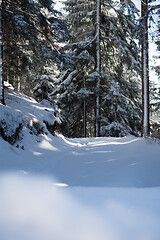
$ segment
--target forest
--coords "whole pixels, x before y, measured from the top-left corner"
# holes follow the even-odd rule
[[[4,83],[7,82],[13,86],[15,90],[35,98],[39,102],[45,99],[57,107],[63,120],[59,129],[66,137],[83,137],[104,136],[121,137],[130,134],[136,136],[159,136],[159,109],[160,99],[159,88],[149,76],[149,72],[152,67],[159,77],[159,65],[149,66],[149,43],[150,39],[156,43],[158,53],[160,48],[159,41],[160,30],[159,19],[159,4],[153,0],[143,0],[141,4],[141,13],[131,0],[122,0],[118,1],[112,0],[67,0],[63,2],[62,12],[55,9],[55,3],[51,0],[17,0],[13,2],[9,0],[2,0],[0,12],[1,32],[1,90],[0,94],[1,102],[5,105]]]
[[[160,240],[160,104],[160,0],[46,0],[0,0],[0,240]]]

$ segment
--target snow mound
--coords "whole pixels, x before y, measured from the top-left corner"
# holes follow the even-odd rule
[[[6,106],[0,104],[0,135],[7,141],[12,144],[19,138],[19,134],[21,130],[27,128],[35,134],[42,133],[46,127],[52,129],[53,133],[55,129],[61,122],[60,116],[56,108],[52,105],[46,100],[41,103],[36,102],[33,98],[28,97],[25,95],[20,93],[16,93],[11,87],[7,85],[5,89],[5,96]]]
[[[23,115],[20,112],[16,111],[13,110],[8,107],[4,106],[5,105],[0,104],[0,135],[7,141],[12,144],[17,140],[20,130],[21,130],[24,123]]]

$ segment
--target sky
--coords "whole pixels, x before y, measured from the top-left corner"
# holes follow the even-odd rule
[[[141,1],[139,0],[132,0],[136,5],[138,9],[140,9],[141,3]]]

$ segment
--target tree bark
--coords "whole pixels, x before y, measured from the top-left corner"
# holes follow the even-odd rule
[[[0,0],[0,101],[2,104],[2,27],[1,29],[2,23],[2,0]]]
[[[96,72],[100,75],[97,78],[97,84],[96,89],[97,87],[96,105],[96,112],[95,117],[96,121],[95,126],[95,136],[98,137],[100,136],[100,118],[99,120],[100,114],[100,92],[99,94],[100,89],[100,85],[101,77],[100,79],[101,65],[101,61],[100,44],[100,22],[101,4],[101,0],[97,0],[96,18]]]
[[[3,0],[0,0],[0,102],[5,105],[4,94],[4,88],[3,73],[3,16],[4,18],[3,13]]]
[[[84,135],[83,133],[85,139],[86,137],[86,102],[85,99],[83,105],[84,103],[84,117],[83,115],[84,119],[83,125],[85,126],[83,126],[84,130]]]
[[[86,137],[86,122],[87,124],[86,116],[86,100],[84,100],[83,105],[83,135],[85,139]],[[86,86],[86,82],[84,77],[84,89]]]
[[[142,58],[142,136],[145,137],[149,136],[150,132],[150,128],[149,111],[149,58],[148,47],[149,49],[148,40],[148,19],[147,15],[148,9],[148,0],[142,0],[141,3],[141,13],[143,30],[142,31],[142,54],[141,52]]]

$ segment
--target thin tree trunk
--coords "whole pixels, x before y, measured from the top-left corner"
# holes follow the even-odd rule
[[[20,76],[17,76],[17,90],[19,93],[21,89],[21,85]]]
[[[85,139],[86,137],[86,100],[84,100],[83,105],[83,126],[84,130],[83,128],[84,135],[83,133]],[[84,88],[86,86],[86,82],[84,77]]]
[[[84,138],[86,138],[86,101],[84,99]]]
[[[145,137],[149,136],[150,132],[150,126],[149,121],[150,123],[149,116],[149,63],[148,44],[148,20],[147,16],[148,8],[148,0],[142,0],[141,3],[141,15],[143,23],[143,27],[142,44],[142,109],[142,133],[143,137]]]
[[[96,105],[96,117],[95,115],[96,120],[95,133],[96,131],[95,136],[98,137],[100,136],[100,123],[99,119],[100,115],[100,97],[99,93],[100,87],[100,78],[101,66],[101,62],[100,45],[100,20],[101,4],[101,0],[97,0],[96,18],[96,70],[99,75],[99,77],[97,77],[97,88]]]
[[[0,0],[0,101],[2,104],[2,27],[1,29],[2,23],[2,0]]]
[[[17,80],[17,91],[20,92],[21,88],[21,79],[19,75],[20,73],[20,59],[18,56],[17,63],[18,68],[16,69],[18,69]]]
[[[0,0],[0,102],[5,105],[4,94],[4,89],[3,74],[3,0]]]

